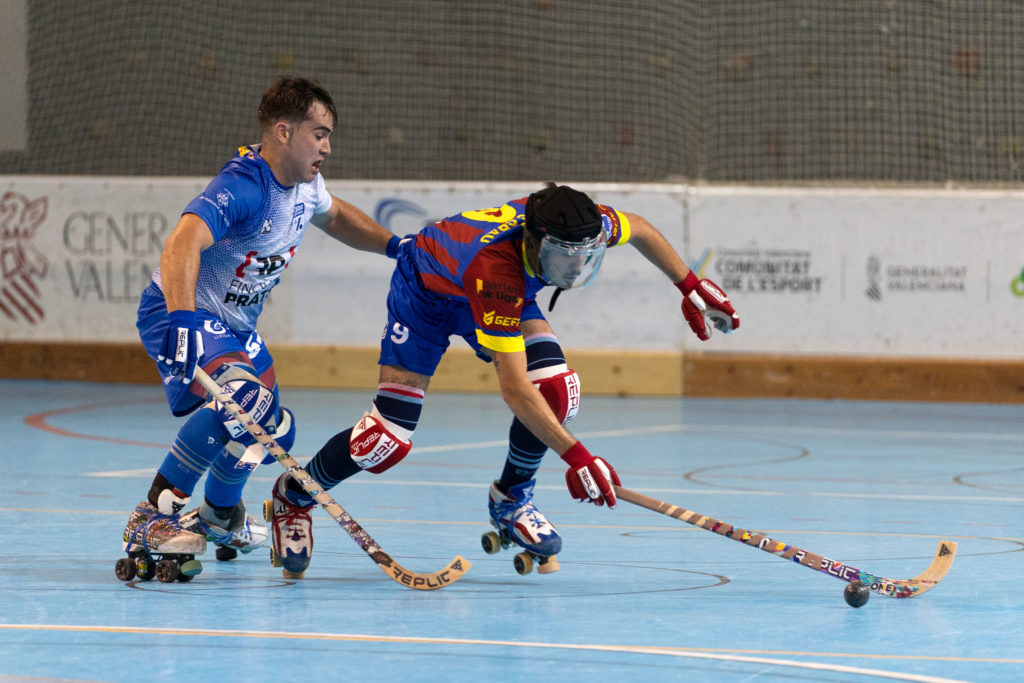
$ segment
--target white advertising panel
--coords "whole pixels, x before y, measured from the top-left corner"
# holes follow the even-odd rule
[[[161,246],[186,204],[205,186],[207,179],[42,178],[0,177],[0,214],[3,218],[3,269],[0,275],[0,334],[1,340],[30,340],[134,342],[137,299],[159,261]],[[385,301],[393,261],[377,255],[354,251],[313,228],[306,234],[294,260],[267,301],[258,329],[268,343],[376,346],[386,320]],[[586,290],[564,293],[550,317],[564,344],[578,348],[679,349],[683,339],[677,289],[628,245],[611,252],[596,283]],[[539,184],[500,185],[492,184],[328,183],[331,192],[355,205],[398,234],[417,232],[425,223],[465,210],[489,208],[539,189]],[[684,195],[679,188],[635,188],[624,192],[616,186],[583,185],[598,202],[645,214],[682,252]],[[541,294],[545,307],[550,294]]]
[[[587,289],[563,293],[549,318],[566,348],[719,351],[761,353],[974,357],[1015,357],[1024,297],[1024,219],[1018,218],[1024,194],[1010,192],[823,190],[578,184],[598,201],[649,219],[689,263],[729,292],[743,320],[740,332],[701,343],[687,329],[679,312],[680,295],[667,279],[628,245],[610,250],[597,281]],[[97,178],[0,176],[0,340],[135,342],[135,311],[139,295],[159,261],[162,244],[186,204],[206,185],[207,178]],[[259,327],[269,344],[376,346],[384,325],[387,288],[393,261],[349,248],[312,229],[270,297]],[[328,182],[331,192],[354,204],[399,235],[415,232],[426,223],[463,210],[488,208],[537,190],[540,184]],[[551,293],[543,292],[539,302],[546,311]]]
[[[728,339],[731,350],[804,354],[852,354],[969,357],[1017,357],[1024,289],[1021,283],[1024,194],[1005,192],[825,190],[740,190],[700,188],[692,191],[689,218],[692,243],[714,252],[706,274],[729,292],[742,316],[742,330]]]

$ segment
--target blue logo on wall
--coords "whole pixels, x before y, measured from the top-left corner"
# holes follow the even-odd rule
[[[413,202],[398,198],[390,198],[379,201],[375,209],[374,219],[384,227],[397,234],[405,232],[418,232],[424,225],[435,222],[437,219],[430,218],[426,209]]]

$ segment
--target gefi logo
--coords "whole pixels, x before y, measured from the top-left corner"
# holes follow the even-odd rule
[[[1012,294],[1017,297],[1024,297],[1024,270],[1015,277],[1015,278],[1011,280],[1010,287]]]
[[[41,293],[37,285],[45,276],[48,270],[48,261],[31,242],[47,213],[48,199],[41,197],[30,201],[21,194],[8,191],[0,199],[0,313],[12,320],[22,320],[34,325],[44,318],[44,311],[40,303]]]

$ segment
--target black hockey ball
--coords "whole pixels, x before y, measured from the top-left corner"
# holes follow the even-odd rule
[[[870,590],[862,581],[855,581],[848,584],[844,590],[844,598],[847,604],[855,608],[861,607],[867,603],[870,595]]]

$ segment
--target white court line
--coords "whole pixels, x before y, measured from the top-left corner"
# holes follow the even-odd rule
[[[315,640],[347,642],[393,643],[474,646],[611,652],[736,662],[844,673],[923,683],[967,683],[962,680],[843,665],[720,653],[694,649],[616,645],[583,644],[450,638],[297,632],[119,627],[32,624],[0,624],[0,630],[24,630],[123,633],[135,635],[166,635]],[[887,659],[898,659],[990,662],[994,660],[946,657],[910,656],[882,656]],[[838,653],[791,653],[810,656],[874,658],[870,655]]]
[[[816,497],[947,502],[992,502],[1015,503],[1024,502],[1024,497],[926,495],[919,494],[869,493],[848,493],[803,491],[799,494]],[[638,487],[638,491],[650,494],[705,495],[773,496],[793,496],[794,492],[757,490],[744,490],[705,488],[694,489],[690,488]],[[435,488],[480,488],[480,482],[458,482],[448,481],[351,478],[345,482],[345,486],[427,486]],[[102,478],[148,478],[154,476],[156,468],[140,468],[138,469],[103,471],[86,473],[82,476]],[[276,472],[273,476],[250,476],[249,482],[272,482],[277,480]],[[564,490],[564,486],[552,485],[536,485],[535,490]]]
[[[578,433],[581,440],[646,434],[697,431],[747,432],[812,433],[817,434],[844,435],[898,436],[910,438],[928,438],[956,436],[972,439],[984,437],[995,438],[1024,439],[1024,435],[1002,435],[963,433],[938,434],[933,432],[888,432],[873,430],[771,427],[767,426],[739,427],[728,425],[712,425],[690,426],[673,424]],[[820,497],[898,500],[916,500],[977,502],[1024,502],[1024,497],[1007,496],[998,497],[864,493],[804,492],[804,495]],[[792,492],[722,489],[643,488],[646,493],[765,496],[790,496]],[[415,453],[453,452],[507,446],[507,439],[415,447]],[[477,487],[478,483],[360,479],[349,482],[361,485],[428,485],[438,487]],[[133,478],[154,476],[154,467],[84,473],[90,477]],[[250,481],[273,481],[277,478],[251,476]],[[555,489],[561,487],[538,485],[536,489]],[[310,458],[296,458],[303,466]]]

